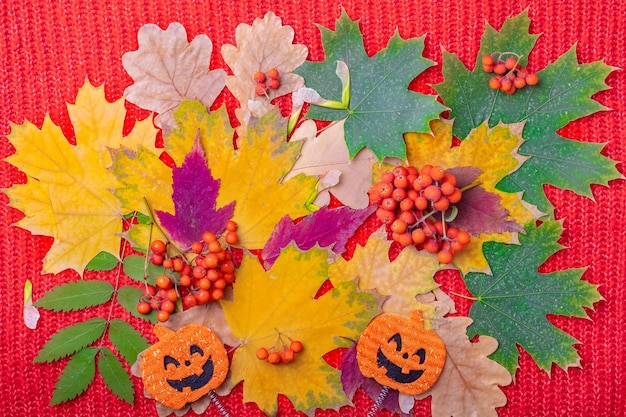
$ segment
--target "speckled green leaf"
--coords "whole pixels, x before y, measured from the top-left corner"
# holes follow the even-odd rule
[[[467,287],[476,299],[468,315],[475,321],[467,330],[471,339],[476,334],[492,336],[498,340],[499,345],[492,358],[514,373],[518,365],[519,352],[516,345],[522,346],[532,357],[540,368],[549,371],[553,363],[564,369],[578,364],[579,356],[573,345],[579,342],[570,335],[554,326],[547,318],[548,314],[579,317],[588,317],[583,307],[590,308],[601,299],[596,286],[580,279],[583,269],[572,269],[548,273],[538,273],[538,267],[544,263],[548,257],[562,247],[557,243],[562,231],[560,223],[551,220],[537,227],[531,222],[525,227],[527,235],[520,235],[521,246],[490,242],[484,244],[483,249],[493,275],[482,273],[468,273],[465,278]]]
[[[80,350],[94,342],[103,334],[106,328],[106,319],[97,317],[68,326],[63,328],[53,335],[50,338],[36,356],[33,362],[50,362],[72,354]]]
[[[71,400],[85,391],[91,383],[95,375],[96,365],[95,357],[99,350],[96,348],[87,348],[79,351],[70,359],[56,382],[53,396],[49,404],[52,405],[59,404]]]
[[[54,287],[34,303],[35,306],[54,311],[70,311],[82,309],[105,303],[109,301],[114,291],[113,285],[109,282],[97,280],[85,280],[81,281],[70,282]]]
[[[342,101],[342,83],[335,73],[337,61],[342,61],[347,65],[350,75],[350,101],[347,109],[330,109],[312,105],[306,116],[312,119],[332,121],[345,119],[345,138],[351,158],[363,147],[369,147],[381,161],[386,156],[405,157],[406,151],[402,134],[409,131],[425,132],[429,130],[429,121],[437,117],[444,109],[433,96],[416,93],[408,90],[409,83],[433,63],[422,57],[424,38],[402,39],[396,32],[386,47],[371,58],[366,55],[358,22],[350,19],[344,11],[336,24],[336,31],[320,28],[326,57],[324,62],[306,62],[294,72],[304,77],[306,86],[315,90],[325,99]]]
[[[123,365],[111,350],[105,347],[102,347],[100,353],[98,360],[98,369],[106,385],[117,397],[131,405],[134,405],[134,391],[132,382]]]

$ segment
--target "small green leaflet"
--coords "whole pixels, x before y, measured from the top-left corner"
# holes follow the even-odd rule
[[[119,259],[115,256],[107,252],[102,251],[95,256],[87,265],[85,269],[92,271],[109,271],[115,268],[119,263]]]
[[[155,265],[147,261],[147,272],[146,269],[146,257],[137,255],[129,255],[123,259],[123,272],[130,278],[144,285],[145,281],[144,277],[155,278],[164,273],[165,269],[161,266]]]
[[[95,348],[87,348],[81,350],[69,360],[62,372],[56,384],[52,399],[49,404],[53,405],[68,401],[74,398],[85,391],[92,381],[95,375],[96,366],[95,357],[99,349]]]
[[[122,364],[112,351],[106,347],[102,347],[98,359],[98,369],[107,387],[119,398],[131,405],[134,405],[134,391],[132,382]]]
[[[119,319],[113,319],[110,321],[108,337],[115,347],[129,364],[132,365],[137,359],[138,354],[150,346],[149,342],[132,326],[123,320]]]
[[[369,147],[381,161],[386,156],[406,157],[406,150],[402,134],[406,132],[428,132],[429,122],[446,109],[438,103],[435,97],[408,91],[409,83],[433,63],[422,57],[424,37],[403,40],[396,32],[385,48],[369,59],[365,51],[358,21],[352,21],[344,11],[336,23],[336,32],[320,27],[326,58],[324,62],[306,62],[294,72],[304,77],[306,86],[313,89],[326,100],[343,101],[342,81],[336,74],[337,61],[342,61],[347,65],[350,77],[349,103],[347,109],[334,109],[312,105],[306,116],[312,119],[334,121],[345,119],[345,139],[352,159],[362,147]]]
[[[488,82],[494,74],[484,72],[481,65],[476,65],[471,73],[455,55],[447,52],[443,53],[443,68],[444,82],[434,87],[451,110],[450,118],[454,120],[453,134],[462,139],[473,129],[487,120],[492,127],[499,122],[514,123],[525,121],[523,136],[526,141],[519,150],[519,155],[530,157],[518,170],[499,184],[498,188],[508,192],[524,191],[524,200],[537,206],[540,211],[550,214],[553,208],[543,192],[543,184],[551,184],[589,197],[591,183],[605,184],[611,179],[620,177],[614,162],[598,153],[601,148],[598,144],[568,141],[555,133],[573,120],[607,109],[592,98],[592,95],[607,88],[605,79],[614,69],[601,62],[578,64],[574,46],[556,61],[537,73],[540,81],[538,85],[517,90],[511,95],[489,89]],[[478,59],[485,54],[497,52],[515,52],[521,55],[520,65],[524,67],[538,36],[527,33],[531,22],[526,12],[506,21],[500,32],[488,25],[482,38]]]
[[[103,318],[93,318],[70,326],[64,327],[52,336],[35,357],[34,362],[50,362],[72,354],[82,349],[97,340],[104,332],[106,328],[106,320]]]
[[[154,310],[146,315],[139,313],[136,308],[139,301],[143,295],[143,291],[139,288],[132,286],[121,286],[118,291],[117,301],[124,309],[134,316],[143,320],[156,324],[157,322],[156,311]]]
[[[102,304],[109,301],[114,291],[113,285],[106,281],[92,280],[70,282],[54,287],[41,298],[34,303],[35,306],[55,311],[65,311],[65,312],[82,309]]]
[[[484,243],[483,249],[493,275],[481,273],[468,273],[465,278],[466,286],[476,299],[468,315],[475,321],[468,329],[469,338],[477,334],[492,336],[498,340],[499,347],[490,358],[500,363],[513,374],[518,366],[519,352],[516,345],[522,346],[533,358],[540,368],[549,371],[553,362],[564,369],[579,362],[579,356],[573,344],[579,343],[573,337],[551,324],[545,317],[549,314],[586,318],[587,314],[583,307],[592,308],[594,303],[602,299],[595,286],[581,279],[583,269],[571,269],[544,274],[537,271],[550,255],[563,248],[557,243],[562,231],[560,223],[551,220],[537,227],[531,222],[525,227],[526,235],[520,234],[520,246],[491,242]]]

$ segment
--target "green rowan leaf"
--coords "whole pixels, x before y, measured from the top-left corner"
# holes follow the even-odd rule
[[[111,319],[109,327],[109,338],[115,347],[128,363],[132,365],[137,359],[138,354],[150,346],[149,342],[132,326],[123,320],[119,319]]]
[[[138,255],[130,255],[125,257],[123,263],[123,272],[130,278],[144,285],[145,281],[144,276],[148,278],[154,278],[164,273],[165,269],[161,266],[152,264],[151,262],[147,262],[147,272],[146,269],[146,257]],[[148,279],[149,283],[150,279]]]
[[[52,398],[49,404],[52,405],[59,404],[71,400],[85,391],[91,383],[95,375],[96,366],[95,357],[99,350],[98,348],[86,348],[77,352],[68,362],[56,383]]]
[[[325,99],[341,102],[345,97],[341,80],[336,74],[337,61],[341,61],[347,65],[350,78],[349,103],[346,109],[328,108],[312,105],[307,114],[308,118],[331,121],[345,120],[345,139],[352,159],[362,147],[369,147],[381,161],[385,156],[395,156],[405,158],[406,154],[402,133],[412,131],[425,132],[429,130],[429,122],[446,109],[438,103],[434,97],[413,92],[408,90],[409,83],[433,63],[422,57],[424,46],[424,37],[403,40],[396,32],[386,47],[371,58],[365,52],[362,35],[357,21],[352,21],[344,11],[336,24],[336,31],[320,28],[326,59],[322,62],[306,62],[294,72],[304,77],[306,86],[315,90]]]
[[[36,356],[33,362],[50,362],[72,354],[84,348],[98,339],[104,332],[106,328],[106,319],[97,317],[68,326],[63,328],[53,335],[50,338]]]
[[[119,260],[116,256],[104,251],[97,254],[87,265],[85,269],[93,271],[109,271],[115,268],[119,264]]]
[[[123,286],[119,288],[118,293],[117,300],[120,305],[132,315],[145,321],[155,324],[157,323],[156,311],[153,311],[148,314],[142,314],[137,311],[137,305],[143,295],[143,291],[139,288],[132,286]]]
[[[533,358],[540,368],[549,371],[553,362],[562,368],[578,364],[579,356],[572,344],[579,343],[572,336],[554,326],[545,318],[549,314],[578,317],[588,317],[583,307],[592,308],[594,303],[601,299],[596,286],[580,279],[583,269],[572,269],[548,273],[538,273],[538,267],[544,263],[548,257],[562,247],[557,243],[562,231],[560,223],[551,220],[537,227],[531,222],[525,228],[527,235],[520,235],[520,245],[512,245],[490,242],[484,244],[483,249],[493,275],[482,273],[468,273],[465,278],[467,287],[476,299],[468,315],[475,321],[468,329],[468,335],[490,335],[499,341],[498,349],[490,356],[514,374],[518,364],[519,352],[516,345],[522,346]]]
[[[613,69],[602,62],[579,64],[574,46],[556,61],[537,73],[540,81],[537,85],[519,89],[512,95],[492,90],[488,86],[489,79],[495,74],[486,73],[479,64],[470,72],[455,55],[447,52],[443,53],[443,66],[444,82],[434,86],[446,105],[451,109],[450,118],[454,120],[453,134],[462,139],[474,128],[486,121],[493,127],[500,122],[507,123],[525,122],[523,136],[526,141],[519,150],[520,155],[529,157],[519,169],[501,182],[497,188],[509,192],[524,192],[524,200],[536,205],[540,211],[551,214],[553,209],[543,190],[543,184],[550,184],[590,197],[590,183],[605,184],[611,179],[620,177],[614,162],[600,154],[601,145],[566,140],[555,133],[573,120],[607,109],[592,98],[593,94],[606,89],[605,79]],[[537,39],[537,35],[529,34],[530,19],[525,12],[506,21],[499,32],[488,25],[482,38],[478,57],[495,52],[513,52],[521,55],[520,66],[525,66],[529,55]]]
[[[109,301],[114,291],[113,285],[109,282],[96,280],[85,280],[83,281],[70,282],[54,287],[41,298],[34,303],[35,306],[55,311],[70,311],[82,309],[105,303]]]
[[[117,397],[133,406],[134,404],[134,391],[132,382],[123,365],[111,350],[105,347],[101,348],[98,363],[98,368],[105,384]]]

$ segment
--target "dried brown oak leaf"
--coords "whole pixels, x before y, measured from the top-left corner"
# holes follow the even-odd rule
[[[434,386],[428,391],[414,398],[421,399],[432,396],[431,408],[433,417],[444,416],[467,417],[473,416],[490,417],[497,417],[496,407],[503,407],[506,403],[506,397],[499,387],[508,385],[512,380],[510,373],[502,366],[487,357],[497,349],[498,342],[494,338],[487,336],[480,336],[479,341],[475,343],[471,343],[466,333],[467,327],[473,322],[469,317],[449,317],[447,322],[434,330],[442,338],[446,346],[446,361],[442,374]],[[412,407],[413,399],[406,396],[400,399],[402,411]]]
[[[223,69],[210,70],[209,65],[213,47],[211,40],[205,35],[199,35],[188,43],[186,29],[179,23],[171,23],[165,31],[153,24],[144,25],[138,32],[138,50],[126,53],[122,56],[122,64],[135,83],[126,89],[124,94],[127,100],[140,107],[158,113],[154,123],[167,134],[175,127],[174,112],[183,100],[197,100],[209,108],[224,88],[226,73]]]
[[[280,18],[271,12],[267,12],[263,19],[257,18],[251,26],[243,23],[237,26],[235,36],[237,46],[226,44],[222,46],[221,51],[224,60],[232,71],[233,75],[226,77],[226,86],[233,95],[240,103],[241,108],[236,110],[237,117],[242,124],[249,125],[251,118],[260,118],[264,114],[263,109],[268,109],[272,99],[292,92],[300,88],[305,84],[302,77],[291,72],[304,62],[308,53],[306,46],[292,43],[294,38],[294,30],[289,26],[283,26]],[[266,75],[271,68],[278,69],[280,85],[277,89],[268,89],[268,94],[260,96],[256,94],[255,89],[257,83],[254,79],[255,72],[262,72]]]

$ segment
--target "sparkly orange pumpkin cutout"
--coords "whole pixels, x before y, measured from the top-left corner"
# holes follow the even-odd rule
[[[154,330],[159,338],[158,342],[144,352],[141,359],[141,370],[144,387],[148,394],[165,406],[174,409],[181,409],[187,404],[196,401],[221,385],[225,379],[229,368],[228,356],[224,346],[215,333],[205,326],[198,324],[189,324],[176,331],[160,325],[155,326]]]
[[[364,376],[373,378],[380,384],[389,387],[407,395],[416,395],[426,391],[436,382],[442,372],[446,357],[445,344],[435,332],[424,329],[422,314],[419,310],[414,310],[409,319],[391,314],[381,314],[372,320],[357,343],[357,362],[360,370]]]

